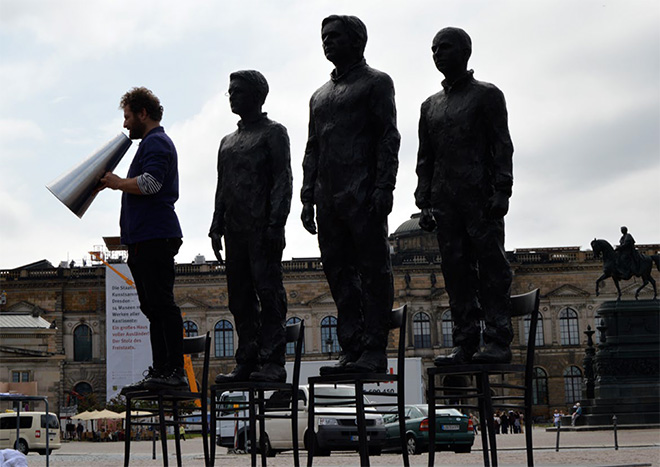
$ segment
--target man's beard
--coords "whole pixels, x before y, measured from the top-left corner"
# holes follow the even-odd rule
[[[137,139],[141,139],[145,136],[146,128],[146,124],[142,122],[136,122],[133,127],[129,130],[129,135],[130,139],[136,140]]]

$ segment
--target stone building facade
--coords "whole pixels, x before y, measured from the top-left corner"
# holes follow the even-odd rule
[[[595,296],[595,282],[602,272],[602,264],[591,252],[574,247],[517,250],[508,253],[514,275],[513,294],[522,293],[538,287],[541,291],[541,319],[537,340],[535,391],[535,416],[548,417],[554,409],[568,410],[582,395],[583,361],[587,326],[596,327],[598,307],[602,302],[616,298],[614,285],[608,280],[599,297]],[[15,312],[28,306],[38,309],[41,317],[54,325],[54,350],[49,357],[61,378],[40,390],[47,392],[53,406],[74,406],[78,397],[93,391],[101,402],[105,400],[106,378],[105,267],[98,262],[89,267],[74,268],[30,267],[0,271],[0,293],[6,294],[0,305],[0,314]],[[452,346],[450,310],[440,267],[440,260],[435,236],[420,230],[414,215],[391,235],[392,259],[394,268],[395,306],[408,305],[407,357],[421,357],[424,367],[432,366],[434,355],[449,353]],[[216,263],[197,260],[193,263],[176,265],[175,298],[182,310],[187,331],[200,334],[210,331],[212,336],[211,375],[232,370],[234,364],[233,355],[237,340],[233,318],[228,309],[227,285],[223,266]],[[304,359],[321,360],[337,357],[336,328],[336,311],[319,258],[294,259],[283,262],[285,286],[288,300],[288,319],[305,319]],[[514,322],[515,337],[512,346],[514,360],[522,361],[526,347],[525,319]],[[631,299],[640,280],[622,283],[624,297]],[[0,379],[7,377],[7,355],[0,346]],[[658,254],[660,245],[637,245],[640,251],[647,254]],[[653,295],[649,285],[639,299],[648,299]],[[656,269],[652,277],[660,280]]]

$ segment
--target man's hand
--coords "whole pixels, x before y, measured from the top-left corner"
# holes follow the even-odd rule
[[[271,257],[276,257],[281,255],[286,245],[284,227],[277,227],[269,226],[266,231],[266,239],[267,243],[268,253]]]
[[[221,252],[223,250],[222,243],[221,239],[222,239],[223,234],[219,232],[211,232],[209,235],[211,239],[213,252],[216,258],[220,264],[224,264],[224,261]]]
[[[428,208],[424,208],[422,211],[419,222],[419,227],[428,232],[433,232],[437,225],[432,212],[432,209]]]
[[[119,189],[119,184],[122,179],[118,176],[111,172],[106,172],[100,180],[99,185],[96,190],[98,192],[102,191],[103,189],[108,188],[115,190]]]
[[[392,191],[376,188],[372,194],[371,203],[369,207],[370,213],[375,216],[379,218],[386,218],[392,210],[393,204],[393,195]]]
[[[308,232],[314,235],[317,233],[317,229],[315,221],[315,216],[314,205],[310,203],[305,203],[301,215],[301,219],[304,227]]]
[[[489,201],[488,210],[488,216],[493,219],[499,219],[504,217],[508,213],[509,205],[509,196],[503,192],[497,191],[491,197]]]

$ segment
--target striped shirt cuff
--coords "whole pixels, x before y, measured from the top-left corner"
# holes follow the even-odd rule
[[[158,193],[162,187],[162,183],[155,179],[152,175],[146,172],[137,177],[137,181],[138,187],[141,193],[145,195],[152,195]]]

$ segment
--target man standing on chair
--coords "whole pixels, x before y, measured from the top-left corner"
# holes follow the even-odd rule
[[[511,359],[510,343],[512,339],[510,292],[512,275],[504,247],[504,217],[508,211],[513,182],[512,169],[513,146],[509,134],[505,101],[502,92],[492,84],[475,80],[467,65],[472,49],[470,36],[461,29],[448,27],[438,32],[432,43],[433,59],[438,70],[445,76],[441,91],[428,98],[422,105],[419,126],[419,146],[417,167],[418,185],[415,193],[416,203],[421,210],[420,227],[430,232],[436,228],[442,261],[442,269],[454,324],[453,333],[454,349],[450,355],[436,357],[436,366],[474,362],[487,363],[508,363]],[[484,349],[480,351],[480,318],[485,320]]]
[[[338,313],[337,335],[343,352],[337,364],[321,368],[321,374],[353,372],[385,372],[387,365],[386,347],[389,329],[389,316],[393,302],[393,281],[388,240],[387,216],[391,212],[397,171],[400,136],[396,126],[396,114],[393,83],[389,75],[367,66],[363,54],[367,40],[366,26],[357,17],[332,15],[322,21],[322,41],[325,57],[336,66],[331,75],[331,79],[314,93],[310,101],[309,135],[303,162],[304,175],[301,196],[303,207],[301,218],[305,229],[315,235],[318,221],[318,238],[323,266]]]
[[[108,171],[101,180],[101,189],[108,188],[123,191],[120,220],[121,242],[128,247],[128,265],[135,282],[141,309],[149,321],[153,366],[148,369],[143,380],[123,388],[122,393],[130,390],[168,388],[185,388],[189,384],[184,372],[183,351],[183,322],[180,310],[174,300],[173,290],[175,277],[174,259],[182,243],[182,233],[174,207],[179,195],[178,162],[175,146],[160,124],[163,112],[159,99],[148,89],[141,87],[130,90],[122,98],[120,104],[124,114],[124,126],[129,132],[129,138],[142,140],[130,166],[127,178],[122,178]]]
[[[238,335],[238,346],[235,357],[237,365],[231,373],[216,375],[216,383],[244,381],[263,381],[284,382],[286,378],[285,364],[286,334],[285,328],[287,307],[286,293],[283,284],[281,260],[285,242],[285,225],[290,209],[292,193],[292,178],[289,140],[286,127],[270,119],[261,111],[270,87],[260,71],[246,70],[231,73],[228,95],[232,112],[241,117],[237,130],[221,139],[218,157],[218,175],[214,214],[209,234],[216,257],[221,261],[222,239],[224,235],[226,250],[226,269],[230,311],[234,317]]]

